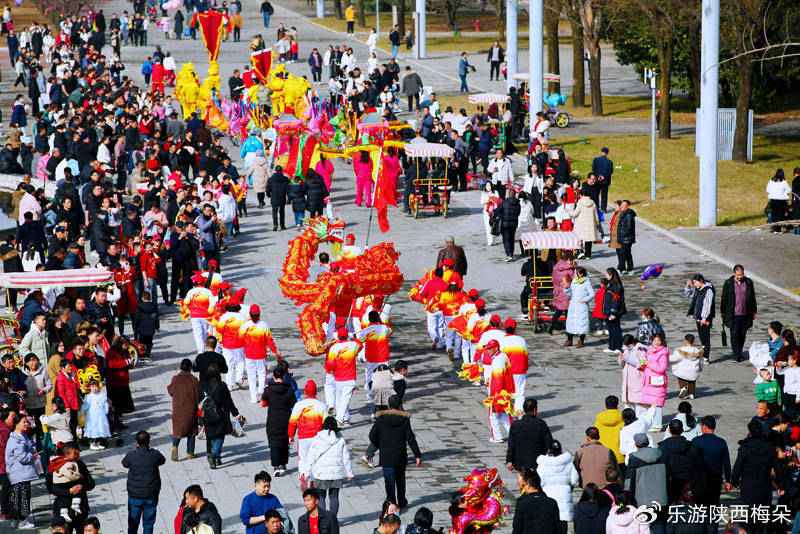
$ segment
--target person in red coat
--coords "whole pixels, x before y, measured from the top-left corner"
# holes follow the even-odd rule
[[[135,409],[130,389],[129,370],[133,364],[129,341],[120,336],[116,336],[112,342],[106,355],[107,377],[107,386],[108,396],[114,410],[113,428],[124,428],[121,419],[121,414],[132,413]]]
[[[594,324],[592,329],[595,333],[595,335],[602,335],[605,331],[605,321],[607,320],[607,316],[603,310],[603,306],[608,280],[604,278],[600,280],[600,285],[595,294],[595,303],[591,315],[591,322]]]
[[[152,68],[151,83],[151,89],[154,94],[164,94],[164,88],[165,70],[161,61],[155,62]]]
[[[63,401],[64,405],[69,411],[69,419],[70,429],[73,436],[77,435],[78,417],[78,412],[81,406],[81,402],[75,368],[73,364],[62,358],[60,365],[60,371],[56,378],[55,387],[55,397],[59,398]]]
[[[118,320],[119,334],[123,336],[125,320],[126,317],[132,317],[136,312],[138,304],[134,283],[137,277],[136,269],[132,266],[127,258],[121,258],[120,263],[120,268],[113,270],[115,282],[120,291],[120,298],[116,304],[116,313]]]

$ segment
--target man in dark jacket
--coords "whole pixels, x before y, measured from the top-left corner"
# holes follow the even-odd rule
[[[720,504],[720,495],[723,482],[729,491],[731,487],[731,467],[729,451],[725,440],[714,434],[716,423],[714,416],[704,416],[700,422],[701,435],[692,440],[692,453],[696,458],[697,473],[695,477],[694,492],[697,504],[708,506]]]
[[[141,520],[144,533],[152,532],[156,520],[158,499],[161,487],[159,468],[166,462],[164,456],[157,450],[150,448],[150,434],[145,431],[139,431],[136,435],[136,448],[126,454],[122,461],[122,466],[128,469],[127,483],[128,505],[128,532],[137,532]]]
[[[538,404],[535,398],[526,398],[523,404],[523,417],[513,422],[510,427],[506,457],[506,464],[509,470],[521,471],[526,468],[536,469],[537,464],[537,458],[547,453],[553,441],[552,435],[547,423],[538,417]]]
[[[28,211],[23,214],[24,221],[22,225],[18,227],[16,240],[20,246],[20,250],[24,253],[32,246],[44,256],[47,248],[47,241],[42,221],[34,220],[32,212]]]
[[[445,239],[445,246],[438,252],[436,264],[438,266],[442,265],[443,260],[450,259],[454,261],[454,265],[453,270],[459,273],[462,278],[467,275],[467,259],[463,247],[456,245],[454,237],[451,236]]]
[[[611,184],[612,176],[614,168],[613,161],[608,158],[609,150],[606,146],[601,149],[601,155],[593,159],[592,166],[592,171],[597,177],[598,183],[600,186],[600,200],[599,207],[604,213],[607,208],[608,191]]]
[[[745,276],[744,267],[738,264],[733,267],[733,275],[725,281],[723,288],[720,309],[724,325],[730,329],[731,335],[731,348],[738,362],[743,360],[743,349],[747,333],[752,326],[757,310],[757,304],[753,281]]]
[[[88,304],[87,309],[89,317],[105,335],[106,339],[113,339],[114,335],[114,314],[108,299],[107,291],[105,287],[100,287],[96,289],[94,299]]]
[[[289,180],[283,173],[283,168],[279,165],[275,167],[275,172],[267,181],[266,193],[269,198],[272,209],[273,227],[273,231],[277,231],[279,222],[281,230],[285,230],[285,208],[289,185]]]
[[[71,515],[73,520],[71,525],[75,532],[82,532],[83,524],[90,512],[87,493],[95,488],[95,482],[85,463],[80,458],[80,451],[77,444],[69,443],[64,446],[63,455],[67,462],[76,462],[80,474],[79,478],[65,484],[53,484],[53,473],[48,472],[46,476],[46,485],[49,493],[54,496],[52,507],[53,517],[59,516],[62,509],[72,508],[73,499],[77,497],[80,501],[80,514]],[[77,487],[81,488],[76,493],[73,489]]]
[[[183,517],[181,525],[181,534],[189,534],[193,528],[202,523],[211,528],[213,534],[222,534],[222,522],[221,517],[215,505],[211,502],[204,498],[202,488],[198,485],[190,485],[184,492],[185,507],[183,513]]]
[[[499,207],[499,214],[501,221],[501,233],[507,262],[513,261],[514,250],[515,246],[515,236],[521,211],[521,205],[519,201],[516,197],[516,193],[513,189],[509,189],[506,198]]]
[[[139,341],[145,346],[145,353],[141,356],[148,359],[151,354],[153,343],[153,338],[156,332],[160,329],[159,314],[158,310],[149,291],[142,291],[141,300],[138,304],[133,321],[136,338]]]
[[[658,446],[667,469],[668,495],[670,504],[675,503],[696,475],[695,457],[691,452],[691,444],[682,434],[684,429],[682,421],[673,418],[668,425],[670,437],[660,442]]]
[[[772,496],[771,471],[776,467],[776,457],[774,448],[765,437],[761,425],[757,422],[751,420],[748,424],[748,437],[739,442],[739,448],[735,464],[732,471],[731,480],[732,485],[741,488],[741,503],[748,505],[770,505]]]
[[[207,336],[205,343],[205,352],[201,353],[197,356],[193,365],[193,371],[198,373],[198,377],[201,386],[208,381],[208,369],[211,364],[215,364],[220,374],[226,374],[228,370],[227,364],[225,359],[220,353],[215,350],[218,342],[217,338],[213,336]]]
[[[329,192],[322,177],[313,170],[309,170],[306,178],[307,198],[307,207],[310,217],[314,217],[321,216],[323,212],[325,203],[325,199],[329,196]]]
[[[634,436],[634,443],[638,450],[629,455],[625,477],[624,488],[634,496],[637,502],[647,503],[655,502],[665,507],[668,501],[667,484],[667,474],[662,451],[658,448],[649,446],[649,439],[646,433],[639,433]]]
[[[711,329],[715,312],[715,288],[711,283],[706,281],[703,275],[698,273],[694,275],[691,280],[687,283],[686,293],[690,298],[690,305],[687,315],[693,318],[696,322],[699,339],[703,347],[703,351],[704,363],[709,364],[710,360]]]
[[[630,200],[623,200],[620,206],[620,212],[617,227],[617,240],[621,247],[621,263],[618,267],[622,274],[630,274],[634,267],[632,255],[632,247],[636,240],[635,231],[635,224],[636,212],[630,208]]]
[[[407,508],[405,471],[408,460],[407,451],[407,444],[411,449],[415,457],[417,467],[421,465],[421,452],[410,424],[410,413],[400,410],[400,398],[396,395],[392,395],[388,400],[389,410],[378,412],[376,420],[369,434],[370,443],[380,451],[379,465],[382,467],[387,500],[397,503],[402,508]]]
[[[297,534],[310,534],[313,532],[317,534],[336,534],[339,528],[337,519],[333,514],[319,507],[319,491],[315,488],[308,488],[303,493],[303,500],[306,511],[307,512],[298,518],[297,529]],[[316,523],[316,529],[311,528],[312,523]]]
[[[520,496],[517,500],[513,519],[512,534],[550,534],[561,532],[560,517],[557,502],[542,491],[540,477],[534,469],[526,469],[517,475],[520,492]]]
[[[274,476],[279,477],[285,474],[289,456],[289,442],[288,429],[291,413],[297,399],[287,380],[283,369],[277,366],[273,372],[273,376],[264,391],[261,398],[261,406],[269,408],[267,418],[266,429],[270,453],[271,464],[274,469]]]

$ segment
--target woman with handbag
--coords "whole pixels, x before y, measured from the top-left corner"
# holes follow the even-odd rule
[[[210,364],[206,374],[207,380],[202,383],[200,409],[202,422],[204,426],[206,435],[206,445],[209,467],[216,470],[221,464],[221,455],[225,436],[234,432],[230,416],[241,417],[232,399],[227,385],[221,380],[219,370],[215,364]]]
[[[306,465],[307,473],[302,473],[306,479],[314,479],[316,488],[320,491],[320,504],[336,518],[339,507],[339,493],[346,479],[351,481],[354,476],[351,465],[349,449],[344,439],[339,432],[338,425],[335,417],[329,416],[324,420],[322,429],[313,439],[308,452],[309,460]],[[330,501],[326,500],[330,497]]]
[[[652,337],[652,342],[646,353],[642,362],[643,378],[643,385],[641,399],[642,404],[649,405],[647,420],[651,421],[651,431],[661,431],[662,411],[666,400],[668,383],[667,370],[669,359],[669,351],[665,343],[664,334],[657,333]]]
[[[9,494],[10,514],[12,520],[18,520],[16,530],[36,528],[32,522],[31,503],[31,481],[38,479],[38,475],[41,470],[41,465],[34,441],[29,435],[30,429],[29,419],[25,416],[17,414],[13,419],[13,429],[6,446],[5,455],[5,460],[8,479],[11,486]]]

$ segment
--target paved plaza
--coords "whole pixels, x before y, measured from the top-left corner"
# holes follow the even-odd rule
[[[451,495],[469,469],[480,466],[499,467],[510,492],[516,492],[515,478],[504,468],[505,446],[490,444],[483,390],[457,380],[444,352],[431,352],[421,307],[407,300],[404,292],[432,265],[445,237],[451,234],[465,249],[470,264],[465,286],[479,288],[491,311],[516,318],[519,314],[519,293],[525,280],[519,274],[522,260],[505,264],[502,246],[486,247],[478,192],[455,193],[449,218],[425,216],[415,220],[390,208],[391,232],[381,235],[373,221],[370,244],[392,240],[401,254],[399,265],[407,281],[401,292],[392,297],[392,359],[404,358],[410,365],[406,407],[423,453],[422,467],[408,467],[409,510],[403,513],[403,522],[410,522],[416,509],[424,505],[434,511],[436,528],[450,526],[447,511]],[[131,386],[137,411],[127,418],[128,430],[122,446],[101,451],[85,451],[83,456],[98,485],[90,495],[91,512],[100,517],[104,534],[114,534],[127,531],[126,474],[120,460],[132,446],[132,434],[141,429],[153,434],[153,445],[169,458],[171,404],[166,389],[182,358],[195,356],[189,323],[180,320],[173,307],[162,320],[152,360],[131,372]],[[541,415],[565,448],[574,452],[607,394],[620,394],[620,373],[616,358],[603,353],[606,339],[590,338],[585,349],[563,349],[563,336],[534,335],[532,327],[523,324],[520,331],[529,343],[531,366],[526,393],[539,399]],[[242,234],[222,257],[224,279],[248,288],[247,303],[259,303],[282,353],[286,356],[301,387],[309,377],[322,384],[322,359],[305,356],[295,323],[299,309],[281,295],[277,282],[289,239],[296,235],[295,228],[273,233],[269,209],[258,210],[250,198],[250,216],[242,220]],[[266,409],[249,403],[246,390],[233,392],[234,402],[248,420],[245,438],[226,438],[221,469],[210,471],[204,457],[205,442],[198,441],[198,459],[165,464],[156,533],[169,533],[185,486],[199,483],[221,513],[225,533],[244,532],[238,515],[242,497],[252,490],[252,474],[270,466],[265,430]],[[654,306],[672,344],[694,329],[694,322],[685,316],[688,303],[681,290],[688,276],[700,271],[720,289],[729,269],[639,224],[633,258],[638,266],[659,262],[665,264],[664,274],[640,290],[637,277],[625,278],[629,313],[623,325],[626,332],[633,331],[640,307]],[[734,451],[755,406],[750,365],[729,360],[727,350],[720,347],[719,327],[714,327],[712,361],[699,380],[695,412],[719,416],[718,432]],[[362,388],[353,396],[353,425],[342,432],[351,447],[356,477],[342,490],[340,517],[343,533],[372,533],[384,494],[381,472],[356,462],[366,448],[370,423]],[[370,211],[354,206],[353,174],[350,166],[338,160],[332,194],[335,210],[364,245]],[[243,0],[245,19],[242,43],[223,42],[220,58],[224,92],[230,72],[247,64],[247,38],[262,29],[256,0]],[[313,45],[321,49],[345,39],[276,4],[268,41],[279,22],[299,28],[302,59]],[[796,326],[798,309],[795,302],[756,285],[760,310],[750,338],[765,338],[766,324],[773,319]],[[303,511],[294,454],[286,477],[273,480],[272,492],[281,499],[295,523]],[[199,41],[166,41],[166,47],[180,63],[191,60],[203,75],[207,65],[205,49]],[[595,286],[602,270],[617,263],[613,251],[600,245],[592,260],[585,263]],[[439,87],[455,87],[450,67],[446,72],[434,64],[422,73],[426,83]],[[134,78],[139,79],[138,64],[153,48],[123,48],[123,58]],[[51,499],[38,484],[34,503],[39,524],[44,527]],[[676,388],[671,387],[664,420],[677,409]],[[129,7],[127,3],[116,1],[103,4],[107,15]],[[150,44],[164,44],[163,34],[151,29]],[[359,61],[366,57],[366,47],[354,42]],[[289,67],[293,72],[307,73],[303,61]],[[510,532],[510,518],[498,532]]]

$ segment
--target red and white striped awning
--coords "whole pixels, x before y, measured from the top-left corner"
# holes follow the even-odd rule
[[[424,158],[429,157],[448,158],[452,158],[455,152],[454,149],[447,145],[435,143],[420,143],[410,142],[405,145],[404,149],[407,156],[411,158]]]
[[[509,101],[510,97],[505,94],[486,93],[477,94],[469,95],[468,100],[470,104],[482,104],[505,103]]]
[[[573,250],[582,248],[582,242],[574,232],[550,231],[542,231],[538,232],[527,232],[520,235],[523,246],[526,250],[541,249],[550,249]]]
[[[89,287],[113,282],[113,272],[99,268],[88,268],[86,269],[72,269],[52,271],[9,273],[0,274],[0,287],[18,289],[29,289],[59,287]]]

